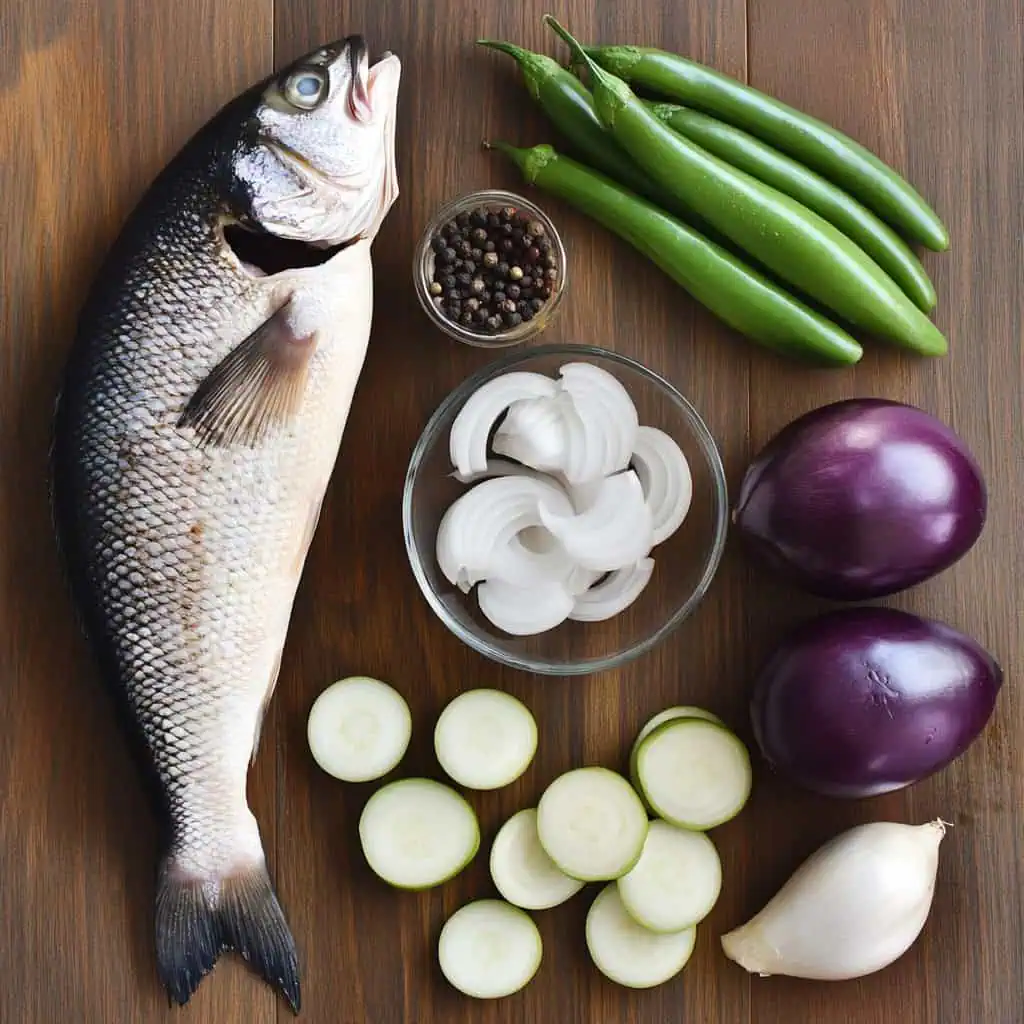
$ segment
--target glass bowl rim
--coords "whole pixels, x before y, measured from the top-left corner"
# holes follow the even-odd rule
[[[560,232],[549,214],[536,203],[519,193],[502,189],[482,189],[460,195],[443,203],[428,220],[414,247],[413,260],[414,289],[420,305],[433,324],[451,338],[472,347],[487,350],[500,350],[519,345],[536,336],[549,326],[561,303],[568,284],[568,254]],[[481,204],[496,205],[512,205],[525,208],[544,224],[558,255],[560,272],[557,289],[548,300],[540,315],[511,329],[492,335],[478,334],[450,321],[439,313],[431,300],[424,271],[426,254],[429,250],[431,238],[441,225],[472,206]]]
[[[421,592],[435,614],[451,633],[472,649],[493,661],[518,670],[540,675],[568,677],[600,672],[620,667],[653,650],[692,615],[706,595],[719,569],[727,540],[729,512],[727,479],[718,446],[702,417],[680,391],[660,374],[628,356],[588,344],[561,343],[517,350],[489,363],[466,378],[448,393],[423,428],[410,457],[403,487],[402,509],[403,533],[408,561]],[[617,363],[646,378],[666,395],[686,419],[707,462],[712,480],[715,520],[710,548],[704,557],[704,569],[697,585],[683,603],[650,636],[615,653],[589,659],[556,664],[503,651],[455,620],[436,593],[427,578],[413,534],[412,503],[416,480],[428,449],[435,441],[442,421],[479,386],[514,364],[533,359],[559,355],[589,356]]]

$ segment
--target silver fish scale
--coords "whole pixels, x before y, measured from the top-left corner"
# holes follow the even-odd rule
[[[63,530],[86,578],[76,581],[92,632],[101,632],[114,661],[119,682],[148,747],[171,815],[171,860],[184,877],[214,878],[263,859],[258,830],[245,799],[246,774],[263,707],[275,676],[301,564],[333,462],[362,354],[357,311],[351,353],[344,352],[346,306],[369,290],[369,254],[355,247],[324,267],[275,277],[272,284],[250,277],[225,257],[219,235],[210,229],[215,209],[208,194],[178,191],[156,222],[150,242],[126,272],[112,302],[95,317],[66,394],[65,430],[57,439],[57,468],[69,478],[57,482],[74,514]],[[202,448],[175,422],[201,380],[287,296],[324,319],[300,412],[292,423],[253,448]],[[354,271],[354,292],[338,280]]]

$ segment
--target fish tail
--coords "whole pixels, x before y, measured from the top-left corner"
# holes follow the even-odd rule
[[[296,946],[263,862],[219,879],[188,878],[176,870],[173,855],[164,862],[156,898],[156,937],[158,974],[172,1001],[184,1006],[225,950],[237,952],[262,978],[280,991],[295,1014],[300,1010],[300,984]]]

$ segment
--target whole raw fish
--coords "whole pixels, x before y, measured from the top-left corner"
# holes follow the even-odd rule
[[[155,927],[157,971],[172,1000],[184,1004],[224,950],[236,950],[298,1010],[301,988],[295,944],[268,875],[259,829],[246,801],[246,778],[278,672],[293,601],[364,360],[373,306],[370,245],[398,193],[394,149],[400,61],[388,53],[371,67],[364,39],[354,36],[320,48],[231,101],[201,129],[160,175],[131,216],[101,269],[82,314],[57,409],[52,456],[52,495],[55,523],[76,606],[156,793],[166,846],[157,881]]]

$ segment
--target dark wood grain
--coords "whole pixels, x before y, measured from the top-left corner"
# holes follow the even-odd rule
[[[0,718],[6,730],[0,761],[0,1023],[183,1021],[223,1024],[291,1019],[269,991],[227,957],[185,1011],[167,1011],[152,964],[153,828],[60,585],[46,514],[44,463],[53,390],[91,268],[147,182],[194,128],[240,87],[326,38],[361,30],[374,50],[394,49],[404,62],[399,131],[400,196],[375,247],[377,308],[371,347],[297,602],[282,671],[249,789],[279,891],[303,957],[304,1019],[317,1024],[669,1024],[825,1024],[1021,1024],[1024,1018],[1024,705],[1016,685],[1024,653],[1019,611],[1024,574],[1021,278],[1024,273],[1024,61],[1016,0],[914,0],[550,2],[299,0],[183,0],[171,7],[124,0],[87,5],[45,0],[0,7],[6,64],[0,76],[0,305]],[[440,978],[434,949],[443,918],[467,900],[491,893],[485,856],[496,827],[563,769],[586,763],[618,764],[642,720],[670,702],[706,703],[747,735],[746,704],[752,674],[782,627],[822,607],[763,576],[731,545],[701,610],[656,652],[621,671],[573,680],[540,679],[500,669],[463,648],[433,617],[417,592],[401,544],[400,496],[406,463],[420,430],[445,393],[491,357],[447,341],[429,326],[414,300],[409,271],[415,237],[440,202],[476,187],[522,185],[479,141],[497,135],[525,144],[553,138],[506,60],[472,46],[481,34],[560,54],[539,18],[548,9],[585,38],[657,44],[709,62],[845,128],[910,175],[948,220],[952,250],[924,259],[941,293],[937,320],[950,336],[951,355],[936,363],[905,358],[874,344],[856,371],[797,370],[739,340],[616,240],[561,204],[540,198],[566,236],[572,289],[547,338],[590,342],[633,355],[670,377],[693,401],[719,441],[733,490],[754,450],[792,416],[836,397],[870,393],[917,402],[954,424],[975,450],[992,484],[991,524],[976,548],[958,567],[890,603],[943,618],[984,641],[1003,661],[1008,681],[992,726],[958,763],[904,793],[854,804],[812,798],[759,773],[745,814],[716,833],[726,884],[685,975],[662,988],[640,994],[613,987],[588,962],[581,930],[591,891],[538,918],[546,953],[538,978],[521,994],[493,1005],[462,999]],[[541,726],[538,756],[525,777],[507,790],[472,797],[485,830],[481,853],[467,872],[430,894],[395,894],[367,871],[354,832],[370,786],[342,786],[314,768],[305,745],[305,715],[322,687],[348,672],[373,673],[396,683],[414,709],[414,740],[401,772],[440,776],[431,751],[432,724],[444,702],[470,685],[504,686],[532,707]],[[828,985],[749,978],[720,954],[718,936],[758,908],[807,853],[842,828],[877,817],[916,822],[938,814],[956,825],[944,843],[934,912],[918,944],[895,966],[864,981]]]

